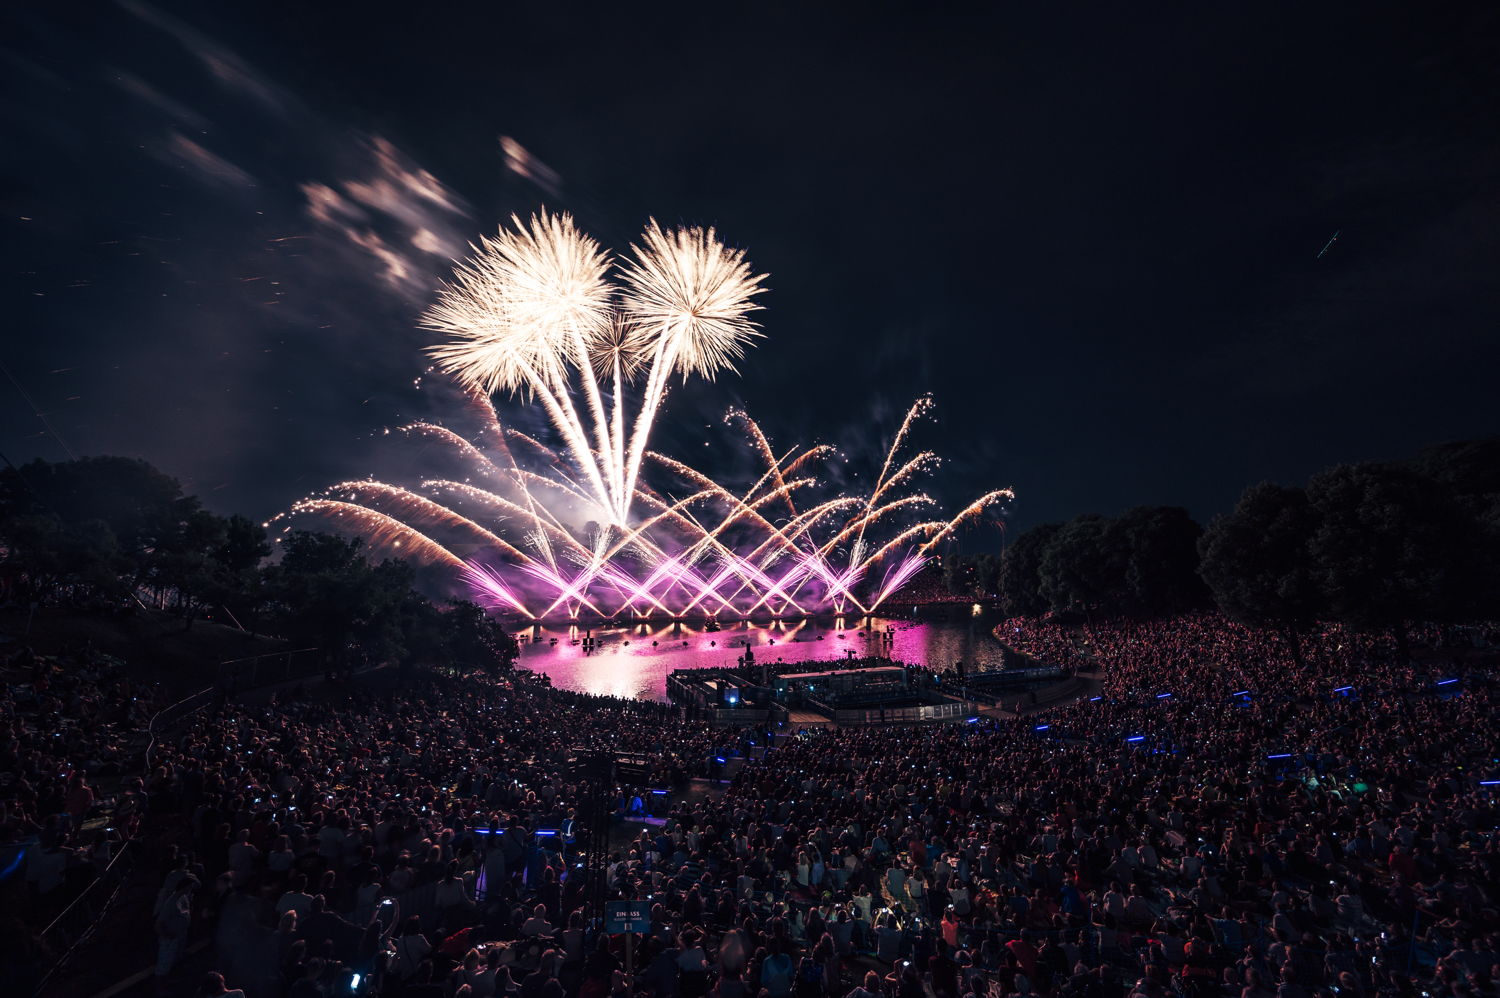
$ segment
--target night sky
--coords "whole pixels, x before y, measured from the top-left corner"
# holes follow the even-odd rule
[[[736,376],[671,397],[659,446],[702,464],[704,439],[724,443],[723,409],[744,404],[780,445],[830,439],[851,453],[850,475],[885,445],[911,399],[932,391],[937,415],[918,437],[948,457],[931,488],[952,507],[994,486],[1015,486],[1012,527],[1149,503],[1181,504],[1206,520],[1256,480],[1298,481],[1332,462],[1404,456],[1427,444],[1500,432],[1495,380],[1500,367],[1500,9],[1491,4],[831,5],[155,3],[11,3],[0,17],[6,141],[0,149],[0,273],[8,312],[0,352],[0,449],[10,461],[110,453],[146,457],[218,509],[267,516],[328,482],[391,468],[383,427],[453,410],[452,392],[424,372],[419,316],[455,254],[512,212],[565,208],[605,244],[623,249],[647,218],[713,225],[769,276],[763,340]]]

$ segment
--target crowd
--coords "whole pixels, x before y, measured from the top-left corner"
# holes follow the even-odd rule
[[[1500,864],[1492,781],[1500,732],[1489,671],[1403,662],[1389,643],[1330,629],[1305,643],[1306,669],[1297,667],[1281,638],[1204,614],[1166,622],[1102,626],[1083,633],[1020,620],[1009,624],[1017,646],[1043,660],[1104,673],[1102,694],[1044,715],[951,727],[836,730],[796,738],[741,774],[724,798],[701,801],[676,815],[701,869],[718,872],[694,888],[725,926],[755,912],[763,889],[809,907],[784,914],[833,989],[851,988],[851,957],[867,950],[926,972],[926,986],[939,995],[990,992],[1053,995],[1277,995],[1495,992]],[[674,893],[643,858],[632,889]],[[771,959],[777,935],[760,930],[750,940]],[[881,985],[902,992],[901,973]]]
[[[399,689],[205,710],[166,742],[133,807],[178,830],[154,909],[161,988],[170,991],[185,942],[212,923],[219,971],[198,992],[305,998],[370,990],[460,998],[497,995],[832,996],[1115,998],[1425,998],[1500,994],[1500,816],[1494,795],[1500,730],[1492,668],[1450,631],[1416,631],[1414,659],[1385,641],[1331,627],[1303,639],[1300,667],[1283,638],[1204,613],[1166,621],[1069,627],[1021,619],[1001,625],[1007,643],[1041,661],[1101,675],[1100,694],[1042,714],[937,726],[719,732],[661,705],[559,692],[529,674],[412,681]],[[640,787],[680,790],[739,750],[751,755],[721,792],[673,793],[664,817],[612,825],[601,896],[645,900],[651,926],[633,942],[631,977],[623,938],[599,932],[582,849],[593,814],[631,811],[632,787],[595,794],[577,760],[608,751],[649,759]],[[9,698],[10,759],[25,756],[33,794],[13,835],[68,827],[67,772],[38,789],[50,764]]]
[[[160,707],[154,687],[130,679],[117,660],[86,650],[62,658],[39,656],[20,648],[0,666],[0,871],[0,908],[6,913],[5,938],[11,940],[49,921],[98,875],[133,836],[146,808],[139,768],[148,743],[147,722]]]
[[[586,877],[574,861],[581,812],[626,812],[646,787],[673,788],[713,769],[732,739],[661,704],[562,692],[527,672],[497,680],[477,673],[463,680],[439,677],[407,681],[400,689],[207,710],[162,748],[145,785],[154,815],[170,816],[185,832],[158,897],[159,978],[169,978],[197,916],[215,923],[221,968],[252,996],[331,994],[369,982],[442,992],[454,938],[514,943],[539,936],[562,942],[585,902]],[[650,760],[637,788],[591,788],[588,760],[625,753]],[[535,971],[543,956],[514,946],[506,966]]]

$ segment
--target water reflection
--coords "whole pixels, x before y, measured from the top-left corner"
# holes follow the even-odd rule
[[[835,661],[853,656],[884,655],[897,660],[944,668],[962,660],[972,666],[1000,666],[1002,650],[990,631],[1000,618],[991,612],[973,613],[968,604],[930,611],[915,619],[844,617],[725,623],[720,630],[708,631],[702,622],[642,624],[613,627],[548,627],[536,624],[519,631],[522,667],[548,675],[557,687],[604,695],[664,700],[666,676],[678,667],[733,666],[749,645],[758,662]]]

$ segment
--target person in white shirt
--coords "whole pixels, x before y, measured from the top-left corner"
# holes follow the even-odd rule
[[[415,979],[422,967],[423,962],[432,951],[432,947],[420,931],[420,916],[411,916],[404,924],[402,934],[396,939],[392,970],[396,977],[404,983]]]
[[[311,912],[312,896],[305,891],[306,885],[306,877],[300,874],[293,876],[289,882],[288,889],[277,902],[276,913],[279,917],[289,911],[294,911],[299,918],[304,918]]]
[[[453,927],[452,916],[474,908],[474,902],[470,899],[465,879],[457,872],[457,861],[449,861],[446,876],[435,885],[435,904],[441,913],[441,919],[449,928]]]
[[[551,936],[556,928],[547,921],[547,915],[546,906],[538,903],[533,910],[531,917],[526,920],[521,929],[523,935],[529,938],[539,936]]]

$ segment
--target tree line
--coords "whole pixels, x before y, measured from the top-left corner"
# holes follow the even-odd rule
[[[251,631],[322,649],[332,669],[383,661],[403,664],[461,662],[499,670],[515,661],[517,642],[477,605],[460,599],[434,603],[418,591],[416,570],[404,560],[369,560],[360,540],[295,531],[273,546],[263,526],[240,515],[218,516],[182,490],[180,483],[142,460],[119,457],[91,457],[63,462],[36,461],[0,470],[0,595],[7,604],[91,607],[127,613],[146,606],[179,613],[186,628],[205,616]]]
[[[1436,446],[1407,461],[1335,465],[1302,485],[1257,484],[1247,489],[1233,508],[1201,528],[1181,507],[1139,507],[1114,518],[1091,514],[1030,528],[1005,549],[1003,556],[983,555],[947,561],[944,576],[955,593],[998,597],[1008,613],[1026,615],[1070,611],[1151,618],[1214,605],[1240,622],[1280,629],[1295,646],[1297,635],[1317,620],[1338,620],[1367,630],[1388,630],[1404,643],[1410,621],[1457,622],[1495,618],[1500,605],[1500,438]]]

